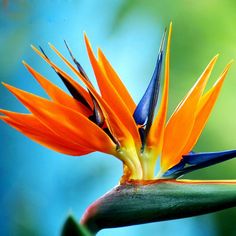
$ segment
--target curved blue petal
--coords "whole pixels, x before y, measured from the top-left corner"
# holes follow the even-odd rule
[[[185,163],[182,159],[178,164],[166,171],[163,175],[163,177],[167,177],[172,176],[179,172],[180,171],[182,171],[185,166]]]
[[[155,69],[152,78],[146,91],[142,98],[138,104],[134,112],[134,118],[137,124],[142,125],[146,125],[147,121],[149,118],[150,114],[155,108],[156,103],[159,92],[160,82],[160,76],[162,60],[162,52],[160,52],[157,60]]]
[[[157,101],[160,85],[160,77],[162,65],[163,53],[163,47],[164,45],[166,32],[165,32],[162,39],[161,45],[157,59],[157,60],[154,72],[152,76],[152,78],[142,98],[138,104],[134,112],[133,116],[137,124],[141,125],[145,125],[151,120],[152,122],[153,115]]]
[[[228,151],[217,152],[199,153],[195,153],[191,152],[187,155],[184,155],[181,161],[176,165],[167,171],[163,174],[163,177],[168,178],[177,178],[183,175],[193,171],[219,163],[220,163],[233,158],[236,157],[236,150],[226,150]]]
[[[69,47],[66,41],[64,39],[64,42],[69,53],[73,61],[77,67],[77,68],[79,71],[84,77],[85,78],[91,83],[91,82],[88,77],[80,63],[76,60],[72,53],[72,52]]]
[[[184,162],[191,165],[207,165],[207,166],[222,162],[233,158],[236,157],[236,150],[228,150],[226,151],[218,152],[200,153],[191,153],[187,155],[184,155],[183,158]]]
[[[153,119],[154,113],[158,98],[160,85],[160,78],[162,66],[163,56],[163,50],[165,42],[166,30],[165,32],[162,39],[160,48],[154,72],[152,76],[152,78],[142,98],[138,104],[134,112],[133,116],[137,124],[141,126],[140,130],[141,138],[143,146],[144,146],[146,138],[147,135],[150,129]]]

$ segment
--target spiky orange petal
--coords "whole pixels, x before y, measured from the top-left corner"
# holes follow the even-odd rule
[[[110,82],[113,86],[115,90],[116,90],[120,97],[126,105],[128,109],[129,109],[131,114],[133,114],[136,107],[136,105],[128,91],[125,86],[120,79],[118,75],[110,63],[105,56],[101,49],[99,47],[98,52],[98,59],[99,63],[103,68]]]
[[[78,92],[83,96],[88,103],[89,103],[90,107],[93,107],[93,102],[90,95],[89,94],[85,89],[70,76],[65,72],[61,69],[54,63],[46,57],[45,56],[42,52],[40,52],[37,48],[32,45],[31,44],[32,49],[41,57],[50,65],[51,65],[53,69],[64,77],[65,79],[66,80],[73,85]]]
[[[79,102],[63,91],[58,87],[45,78],[31,67],[26,63],[24,61],[23,63],[28,70],[34,77],[44,89],[52,100],[60,104],[77,111],[85,115],[85,116],[89,116],[92,115],[91,111],[85,106],[81,103]]]
[[[123,123],[120,119],[123,116],[118,116],[104,99],[102,99],[95,89],[88,80],[81,75],[79,71],[74,68],[69,61],[64,58],[62,54],[52,45],[50,45],[51,47],[57,54],[73,72],[81,79],[96,99],[102,110],[107,121],[108,128],[110,129],[111,133],[114,133],[115,137],[119,139],[120,142],[125,141],[126,143],[126,139],[131,140],[130,131],[127,127],[125,127]],[[56,65],[52,64],[50,65],[54,66]]]
[[[181,156],[185,154],[189,153],[196,143],[201,133],[204,128],[212,110],[222,87],[224,81],[231,65],[233,63],[229,63],[225,68],[219,78],[213,86],[206,94],[202,96],[199,102],[196,114],[196,117],[193,129],[186,145],[182,152]]]
[[[103,152],[107,153],[114,154],[115,149],[115,145],[107,134],[100,128],[86,117],[80,113],[54,102],[50,101],[16,88],[12,86],[4,84],[8,89],[11,92],[42,122],[49,129],[53,132],[62,137],[67,136],[67,139],[70,139],[73,143],[86,147],[84,148],[93,149]]]
[[[162,152],[161,165],[162,170],[165,171],[179,162],[181,158],[181,152],[185,146],[191,133],[194,124],[195,118],[195,114],[197,107],[199,101],[201,97],[209,77],[211,73],[218,56],[217,54],[211,61],[208,65],[205,70],[200,77],[193,87],[188,93],[185,98],[181,101],[172,115],[169,120],[166,126],[164,135],[163,148]]]
[[[93,68],[99,87],[101,91],[102,97],[112,109],[132,135],[135,141],[135,142],[139,142],[140,139],[138,129],[136,124],[133,118],[133,115],[127,107],[127,106],[111,82],[102,69],[97,60],[93,52],[89,41],[86,35],[85,36],[85,41],[87,49],[91,64]]]
[[[83,147],[73,143],[53,133],[37,119],[31,114],[25,114],[15,113],[7,111],[1,110],[0,112],[8,116],[0,116],[1,121],[2,120],[17,130],[38,143],[51,149],[59,152],[65,154],[69,155],[78,156],[87,154],[96,150],[91,149],[87,149]]]

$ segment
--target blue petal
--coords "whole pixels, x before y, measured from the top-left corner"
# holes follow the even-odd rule
[[[158,98],[160,85],[160,78],[162,66],[163,56],[163,50],[165,42],[166,30],[165,32],[162,39],[160,48],[154,72],[151,80],[148,87],[139,103],[136,108],[134,112],[133,116],[137,124],[141,126],[139,129],[140,135],[142,142],[142,148],[143,150],[145,144],[146,138],[151,126],[153,119],[154,113]]]
[[[225,151],[219,152],[199,153],[191,153],[187,155],[184,155],[183,158],[184,162],[191,165],[204,165],[204,167],[207,166],[219,163],[233,158],[236,157],[236,150],[229,150]]]
[[[154,107],[159,93],[160,81],[160,75],[162,59],[162,53],[159,53],[156,65],[155,70],[153,74],[152,78],[146,91],[144,95],[137,106],[134,112],[134,118],[137,124],[141,125],[145,125],[146,124],[152,110],[156,108]]]
[[[175,173],[177,173],[182,170],[183,170],[183,169],[185,165],[185,163],[182,159],[178,164],[166,171],[163,175],[163,177],[167,177],[175,175]]]
[[[192,152],[187,155],[184,155],[182,160],[176,165],[167,171],[163,174],[163,177],[173,178],[177,178],[187,173],[206,167],[219,163],[220,163],[233,158],[236,157],[236,150],[228,150],[226,151],[218,152],[198,153],[194,153]]]
[[[84,77],[85,78],[91,83],[91,82],[88,77],[80,63],[76,60],[72,53],[72,52],[69,47],[66,41],[64,39],[64,42],[69,53],[73,61],[77,67],[77,68],[79,71]]]
[[[155,69],[152,78],[146,91],[136,108],[133,115],[135,120],[138,125],[146,125],[148,121],[149,122],[152,122],[154,112],[156,105],[159,92],[160,84],[160,77],[162,65],[163,53],[163,46],[164,46],[166,31],[162,39],[160,50],[158,55]]]

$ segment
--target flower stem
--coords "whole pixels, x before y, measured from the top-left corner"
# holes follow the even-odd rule
[[[133,181],[116,187],[88,207],[82,218],[81,223],[91,230],[94,234],[100,230],[106,228],[111,228],[168,220],[194,216],[208,213],[236,206],[236,181],[203,181],[173,180],[158,180],[146,181],[143,180],[139,181]]]

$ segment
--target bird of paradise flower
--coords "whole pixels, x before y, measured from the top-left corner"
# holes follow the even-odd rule
[[[227,160],[236,156],[236,150],[206,153],[194,153],[192,150],[198,139],[209,117],[223,84],[232,62],[227,65],[215,83],[208,91],[204,93],[206,85],[218,57],[218,54],[212,59],[194,85],[180,103],[167,122],[168,97],[170,70],[170,48],[172,28],[172,24],[170,24],[168,36],[166,43],[166,30],[163,36],[160,47],[154,72],[150,82],[140,102],[136,105],[131,96],[115,71],[101,50],[98,48],[98,59],[94,54],[87,36],[84,36],[88,54],[100,91],[100,95],[95,89],[80,63],[75,59],[69,46],[64,42],[75,65],[74,67],[53,45],[49,44],[51,48],[63,61],[69,68],[84,84],[86,89],[48,58],[42,48],[38,49],[32,46],[33,50],[50,65],[64,83],[71,95],[67,94],[40,74],[27,64],[23,62],[28,70],[44,89],[49,96],[50,100],[37,96],[4,83],[5,87],[18,98],[18,100],[32,113],[23,114],[1,109],[0,119],[38,143],[61,153],[75,156],[79,156],[98,151],[112,155],[122,161],[124,168],[121,184],[140,183],[144,185],[153,181],[163,179],[176,179],[189,172]],[[202,213],[197,209],[193,209],[193,213],[183,213],[180,217],[195,215]],[[109,219],[97,228],[117,226],[114,221],[108,225]],[[164,81],[162,90],[160,89],[163,61],[165,62],[164,73]],[[179,218],[175,212],[166,217],[165,213],[159,219]],[[160,157],[160,171],[156,176],[155,172],[158,157]],[[149,222],[147,219],[138,220],[132,216],[135,223]],[[87,211],[81,222],[90,221]],[[132,222],[128,220],[123,223],[118,223],[118,226],[128,225]],[[214,211],[209,204],[205,211]],[[159,104],[157,115],[155,117],[155,107]],[[151,217],[151,221],[159,218]],[[221,204],[217,209],[223,209]],[[158,182],[163,189],[162,182]],[[225,205],[223,207],[228,207],[233,205]],[[164,189],[170,190],[165,185]],[[137,188],[132,194],[137,193]],[[133,204],[133,198],[129,203]],[[166,44],[165,59],[164,53]],[[184,182],[185,187],[188,183]],[[121,209],[117,206],[116,210]],[[227,184],[232,182],[223,182]],[[103,200],[99,203],[103,204]]]
[[[41,52],[33,46],[34,51],[42,57],[55,71],[65,84],[72,96],[69,95],[53,84],[23,61],[24,65],[50,96],[51,100],[45,99],[3,83],[29,110],[32,114],[22,114],[9,111],[1,110],[4,115],[0,117],[5,122],[35,141],[45,146],[62,153],[75,156],[84,155],[96,151],[107,153],[116,157],[124,163],[124,175],[122,181],[134,180],[148,180],[158,178],[175,178],[190,171],[220,162],[233,157],[236,151],[229,151],[213,153],[195,153],[191,152],[199,137],[205,125],[217,98],[230,66],[231,62],[227,65],[212,88],[203,94],[204,89],[218,56],[213,58],[195,84],[179,104],[167,122],[166,121],[168,102],[170,47],[172,27],[170,24],[165,60],[164,83],[161,99],[159,96],[161,72],[162,67],[166,32],[162,40],[157,60],[156,67],[149,85],[137,106],[102,51],[98,48],[98,59],[96,58],[86,35],[85,40],[87,51],[100,89],[101,95],[97,92],[80,64],[73,56],[67,44],[66,45],[77,69],[51,44],[49,45],[81,81],[86,85],[87,91],[71,77],[48,58],[41,48]],[[161,168],[159,174],[155,176],[156,161],[160,155],[161,161]],[[160,100],[157,116],[154,118],[155,109],[158,99]]]

